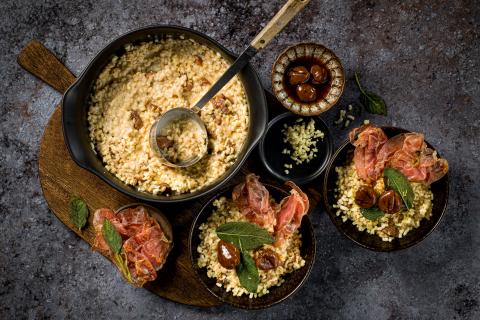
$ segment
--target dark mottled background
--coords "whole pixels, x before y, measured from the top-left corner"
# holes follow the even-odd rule
[[[322,209],[314,211],[318,246],[316,264],[307,284],[291,299],[268,310],[247,312],[226,306],[212,309],[200,309],[177,304],[126,284],[108,262],[66,228],[50,213],[41,193],[37,171],[37,154],[42,131],[61,96],[19,68],[15,61],[16,54],[29,39],[37,38],[50,48],[77,74],[109,40],[133,28],[155,23],[178,24],[205,32],[238,54],[284,1],[177,1],[37,0],[1,0],[0,5],[0,99],[1,103],[0,124],[0,318],[75,318],[256,319],[310,318],[381,319],[480,319],[480,208],[479,204],[480,68],[480,1],[433,1],[427,0],[389,1],[324,1],[314,0],[253,62],[265,87],[269,88],[270,68],[277,54],[288,45],[305,40],[320,42],[333,49],[342,60],[349,79],[340,106],[356,101],[356,91],[351,78],[354,70],[360,71],[368,89],[382,94],[389,105],[389,117],[367,117],[381,124],[389,124],[426,132],[428,140],[450,161],[452,182],[448,210],[438,229],[420,245],[401,252],[386,254],[367,251],[355,245],[338,233]],[[346,131],[336,127],[333,131],[336,143],[345,138]],[[334,108],[323,116],[331,125],[339,108]]]

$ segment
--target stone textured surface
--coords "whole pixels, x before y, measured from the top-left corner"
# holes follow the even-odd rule
[[[0,4],[0,103],[0,318],[66,318],[267,319],[320,318],[375,319],[476,319],[480,318],[480,173],[478,168],[480,132],[480,2],[467,0],[449,1],[408,0],[404,1],[324,1],[314,0],[302,14],[254,60],[263,83],[268,89],[270,68],[277,54],[288,45],[305,40],[321,42],[334,50],[343,61],[349,79],[341,104],[355,103],[357,93],[351,78],[355,69],[359,71],[368,89],[382,94],[390,108],[388,117],[367,117],[378,123],[395,125],[426,132],[428,140],[450,161],[452,182],[448,210],[439,228],[420,245],[401,252],[388,254],[370,252],[356,246],[337,232],[321,208],[312,213],[319,245],[315,268],[306,285],[293,298],[268,310],[247,312],[226,306],[207,310],[180,305],[127,285],[109,263],[63,226],[49,211],[41,193],[37,173],[37,153],[42,130],[61,96],[19,68],[15,61],[16,54],[29,39],[37,38],[54,51],[77,75],[108,41],[130,29],[154,23],[177,24],[200,30],[218,40],[235,52],[239,52],[284,1],[164,1],[52,0],[39,1],[19,0],[2,0]],[[337,145],[345,137],[346,131],[337,127],[333,131]],[[339,108],[334,108],[323,117],[331,125]],[[361,115],[354,124],[358,123],[368,115]]]

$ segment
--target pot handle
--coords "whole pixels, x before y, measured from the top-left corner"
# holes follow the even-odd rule
[[[20,66],[33,75],[46,83],[54,89],[62,94],[75,82],[76,78],[70,70],[49,50],[41,43],[37,40],[33,39],[26,45],[17,56],[17,61]]]

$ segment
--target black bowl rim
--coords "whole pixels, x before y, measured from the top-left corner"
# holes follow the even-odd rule
[[[284,182],[290,180],[294,181],[296,184],[303,185],[314,180],[323,173],[329,164],[333,153],[333,140],[329,129],[327,125],[319,115],[313,116],[305,116],[288,111],[277,116],[271,120],[268,124],[264,134],[260,141],[259,146],[259,151],[261,160],[266,168],[269,172],[271,174]],[[326,139],[327,149],[327,153],[325,157],[325,160],[321,166],[310,174],[299,178],[286,176],[279,173],[272,168],[269,163],[265,154],[265,149],[264,147],[265,139],[270,129],[278,122],[288,117],[299,118],[315,118],[322,123],[326,130],[324,139]]]
[[[224,303],[226,303],[238,308],[252,310],[266,309],[282,302],[296,293],[305,283],[312,271],[316,258],[316,238],[313,226],[308,215],[305,215],[302,220],[302,223],[308,223],[309,234],[312,238],[312,256],[311,263],[307,266],[306,264],[307,269],[303,278],[300,282],[291,292],[271,303],[257,306],[249,306],[231,302],[224,299],[213,291],[210,288],[202,279],[199,274],[198,269],[195,267],[196,263],[194,260],[193,252],[194,248],[192,248],[193,237],[195,233],[195,227],[199,218],[202,216],[208,206],[220,195],[232,189],[235,185],[231,185],[224,188],[217,194],[204,203],[192,223],[190,228],[188,242],[190,261],[197,279],[211,294]],[[274,189],[288,195],[287,191],[277,186],[266,183],[261,183],[268,189]]]
[[[350,145],[349,139],[346,139],[337,149],[331,159],[327,167],[324,178],[323,185],[323,193],[322,191],[324,205],[330,219],[340,233],[359,246],[376,252],[392,252],[410,248],[417,245],[431,234],[441,222],[447,208],[449,195],[450,183],[449,173],[445,174],[447,188],[446,189],[446,199],[437,221],[425,234],[404,246],[387,250],[367,245],[354,239],[350,234],[345,232],[336,224],[334,220],[336,216],[328,202],[327,186],[329,177],[333,164],[340,153],[345,148]],[[413,132],[411,131],[400,127],[386,126],[382,126],[382,130],[394,130],[406,132]],[[425,143],[429,144],[425,139]]]
[[[229,174],[223,177],[223,180],[219,180],[204,187],[210,189],[202,192],[201,188],[196,194],[177,199],[166,197],[156,198],[155,195],[144,192],[135,193],[125,188],[118,186],[106,176],[88,164],[77,159],[72,151],[65,128],[65,112],[63,112],[65,107],[65,98],[69,92],[73,90],[78,84],[82,82],[85,76],[91,69],[95,62],[101,58],[108,49],[123,38],[135,33],[162,28],[167,29],[194,34],[209,41],[222,50],[225,54],[234,58],[236,55],[230,50],[225,47],[216,40],[201,32],[190,28],[172,24],[153,24],[134,29],[126,32],[116,37],[107,44],[94,56],[76,79],[63,94],[61,103],[62,111],[62,129],[65,144],[72,160],[80,167],[92,173],[117,191],[137,199],[144,201],[156,203],[166,203],[170,204],[177,203],[183,203],[203,197],[217,191],[239,172],[242,166],[264,135],[268,121],[268,105],[262,84],[256,70],[249,62],[245,68],[250,70],[253,74],[252,80],[256,82],[261,90],[262,94],[259,98],[262,102],[255,106],[255,109],[263,105],[265,114],[265,122],[260,134],[245,147],[245,154],[239,161]],[[128,185],[122,182],[126,187]]]

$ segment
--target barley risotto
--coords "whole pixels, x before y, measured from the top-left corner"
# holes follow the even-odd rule
[[[217,52],[191,39],[166,39],[142,43],[138,45],[126,45],[124,54],[114,57],[101,73],[95,83],[89,103],[88,122],[92,147],[104,162],[105,168],[124,182],[135,187],[140,191],[156,194],[179,194],[193,192],[216,181],[233,165],[246,140],[249,123],[249,109],[244,88],[238,76],[231,80],[201,111],[200,116],[204,122],[209,136],[208,146],[209,152],[201,161],[191,167],[185,168],[174,168],[164,165],[151,149],[149,142],[149,130],[154,121],[162,114],[172,108],[181,106],[186,107],[193,105],[228,67],[229,62]]]
[[[336,202],[333,206],[336,210],[336,215],[341,217],[343,221],[351,220],[358,230],[377,235],[384,241],[390,242],[396,238],[402,238],[412,230],[420,227],[422,219],[431,219],[433,206],[433,193],[430,186],[448,173],[448,161],[438,156],[436,151],[428,147],[421,133],[411,132],[398,134],[389,138],[381,128],[371,124],[366,124],[360,127],[354,128],[349,134],[350,143],[355,147],[352,161],[343,166],[337,166],[335,169],[338,175],[335,192]]]
[[[250,298],[256,298],[268,294],[271,288],[283,284],[286,275],[305,266],[306,262],[301,255],[302,238],[299,229],[303,216],[307,214],[309,207],[309,201],[307,196],[300,188],[290,181],[286,183],[291,189],[289,195],[277,203],[263,184],[259,181],[259,177],[253,174],[248,174],[244,181],[233,189],[231,198],[223,196],[213,201],[213,211],[206,221],[199,226],[199,232],[200,243],[196,249],[199,254],[196,264],[201,268],[206,268],[207,277],[216,279],[216,285],[223,288],[234,296],[246,295]]]

